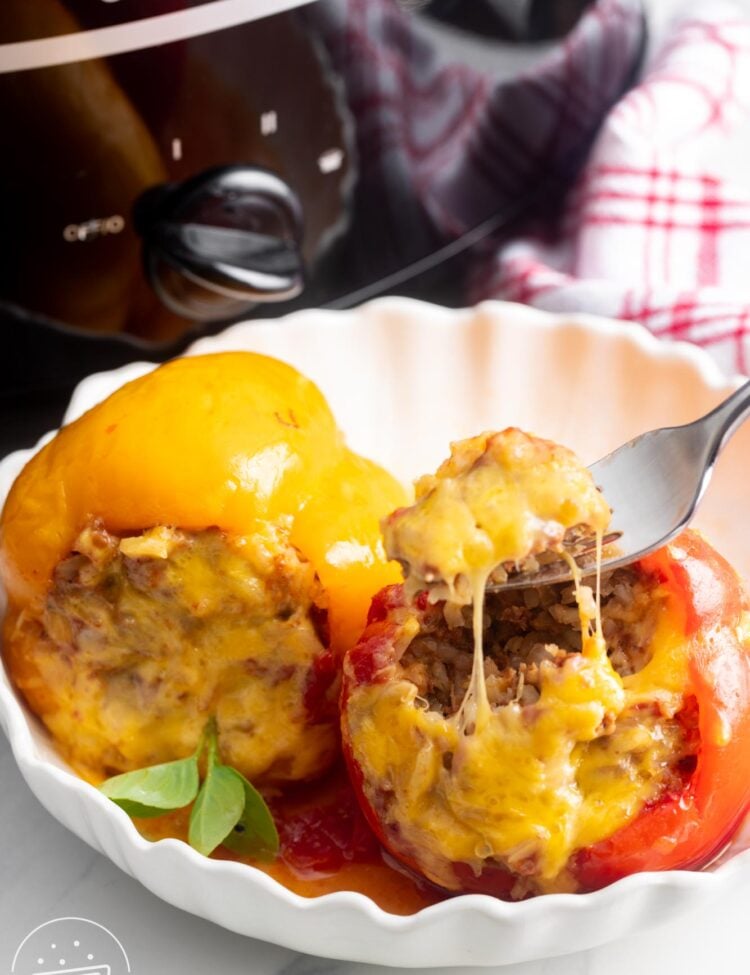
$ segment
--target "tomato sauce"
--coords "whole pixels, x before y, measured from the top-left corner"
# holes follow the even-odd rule
[[[258,862],[221,847],[213,858],[243,862],[262,871],[296,894],[306,897],[314,897],[338,891],[354,891],[368,896],[385,911],[399,915],[410,915],[446,896],[424,882],[420,882],[389,860],[362,815],[343,766],[338,766],[318,782],[295,786],[280,795],[266,797],[274,817],[280,837],[280,854],[273,863]],[[153,841],[169,837],[186,840],[189,812],[182,810],[156,819],[134,820],[143,836]]]

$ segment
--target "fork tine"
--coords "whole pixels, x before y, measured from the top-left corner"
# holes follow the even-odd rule
[[[519,588],[570,581],[572,577],[569,565],[563,558],[549,562],[533,572],[525,572],[521,571],[509,574],[507,580],[501,583],[491,583],[487,585],[486,592],[491,593],[506,589]],[[586,575],[592,574],[595,569],[594,564],[580,565],[579,559],[590,554],[596,549],[596,538],[585,538],[575,545],[576,553],[574,557]],[[606,547],[614,543],[620,538],[622,533],[618,531],[613,531],[604,536],[602,540],[602,548]]]
[[[589,537],[576,544],[575,549],[582,553],[590,552],[596,548],[596,538]],[[602,546],[605,547],[617,541],[622,535],[622,531],[614,531],[609,533],[602,538]]]

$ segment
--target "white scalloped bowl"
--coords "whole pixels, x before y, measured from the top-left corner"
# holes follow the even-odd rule
[[[471,310],[455,311],[402,299],[384,299],[350,312],[304,311],[277,321],[242,324],[193,345],[190,354],[232,349],[261,351],[289,362],[320,384],[352,446],[407,479],[434,468],[446,454],[448,441],[512,423],[570,446],[589,462],[645,429],[689,421],[710,408],[734,387],[704,353],[683,344],[661,344],[639,326],[580,316],[553,316],[516,305],[488,303]],[[710,871],[634,875],[592,895],[548,895],[513,905],[480,895],[455,897],[407,918],[389,915],[360,893],[336,893],[309,900],[296,895],[249,866],[204,859],[183,843],[168,839],[154,844],[144,841],[124,813],[69,771],[52,750],[44,730],[19,703],[3,671],[0,683],[0,716],[22,774],[40,801],[58,820],[165,901],[239,933],[326,957],[411,967],[506,964],[582,950],[652,926],[734,894],[750,881],[750,830],[746,829]],[[729,446],[722,459],[697,522],[745,576],[750,575],[750,533],[743,529],[750,464],[750,429],[743,430]],[[67,414],[69,421],[151,366],[143,363],[87,378],[76,390]],[[9,455],[0,466],[0,502],[4,496],[32,450]]]

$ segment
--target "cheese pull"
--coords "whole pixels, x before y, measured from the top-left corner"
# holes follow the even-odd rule
[[[383,524],[387,555],[403,564],[408,592],[428,591],[431,599],[443,599],[453,605],[473,604],[474,655],[471,680],[457,718],[462,732],[485,729],[490,713],[484,678],[483,637],[484,591],[489,580],[513,567],[523,567],[537,556],[553,551],[570,560],[579,596],[582,592],[577,567],[562,547],[570,531],[595,533],[599,560],[603,535],[612,513],[586,469],[569,449],[511,427],[499,433],[487,433],[452,445],[451,454],[435,474],[421,477],[415,484],[416,503],[393,512]],[[585,606],[579,597],[579,608],[585,615]],[[594,632],[600,633],[598,619]]]

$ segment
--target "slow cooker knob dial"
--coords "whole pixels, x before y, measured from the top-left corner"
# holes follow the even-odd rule
[[[304,275],[300,248],[302,236],[302,208],[296,195],[282,179],[268,170],[248,165],[235,165],[209,169],[180,184],[167,184],[149,189],[137,202],[134,209],[135,225],[143,239],[145,270],[157,295],[168,308],[181,316],[202,321],[217,321],[239,317],[260,302],[287,301],[303,291]]]

